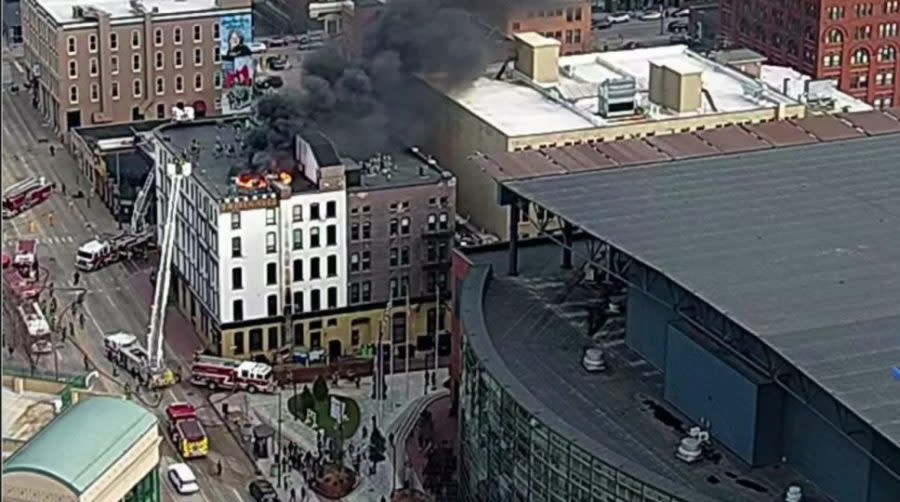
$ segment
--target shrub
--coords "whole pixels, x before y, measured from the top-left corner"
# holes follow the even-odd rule
[[[312,392],[308,386],[304,385],[303,389],[300,395],[300,409],[301,413],[305,414],[307,410],[314,409],[315,405],[315,400]]]
[[[328,391],[328,387],[326,382],[322,375],[319,375],[314,382],[312,392],[314,398],[316,402],[321,402],[327,400],[329,395]]]

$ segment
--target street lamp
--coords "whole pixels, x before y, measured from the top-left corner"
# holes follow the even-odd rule
[[[398,472],[396,461],[396,447],[395,436],[392,431],[389,435],[388,439],[391,446],[392,461],[391,462],[393,471],[392,472],[392,494],[396,489],[396,483]]]

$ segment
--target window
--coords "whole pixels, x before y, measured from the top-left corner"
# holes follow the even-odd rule
[[[278,298],[277,294],[271,294],[267,296],[267,315],[270,317],[279,315],[278,302]]]
[[[828,9],[828,18],[832,20],[838,20],[844,18],[844,6],[835,6]]]
[[[881,38],[887,38],[896,37],[898,33],[898,23],[885,23],[879,25],[879,34]]]
[[[327,290],[327,305],[329,309],[333,309],[337,308],[337,287],[329,287]]]
[[[850,87],[853,89],[863,89],[868,87],[868,73],[857,73],[855,74],[851,74],[850,81]]]
[[[72,104],[77,104],[79,100],[78,86],[76,85],[71,85],[69,91],[69,102]]]
[[[449,228],[449,217],[448,213],[444,212],[442,212],[439,216],[439,227],[441,230],[445,230]]]
[[[318,227],[311,227],[310,230],[310,248],[316,248],[320,247],[320,233]]]
[[[141,55],[139,54],[133,54],[132,57],[132,68],[134,72],[140,72],[141,70]]]
[[[158,95],[164,95],[165,90],[164,87],[164,78],[162,77],[157,77],[156,80],[156,85],[155,87],[157,96]]]
[[[574,32],[573,43],[578,44],[582,43],[582,30],[577,28]]]
[[[320,208],[318,203],[312,203],[310,206],[310,219],[313,220],[319,220],[320,218]]]
[[[244,288],[243,284],[242,267],[234,267],[232,270],[232,290],[239,290]]]
[[[117,50],[118,48],[118,38],[117,33],[110,33],[109,37],[109,41],[110,49],[113,50]]]
[[[350,258],[350,272],[358,272],[360,269],[360,257],[358,253],[351,253]]]
[[[234,258],[242,256],[242,252],[241,237],[232,237],[232,257]]]
[[[303,248],[303,236],[302,229],[292,229],[292,250],[299,250]]]
[[[163,31],[161,28],[157,28],[154,32],[154,45],[158,47],[162,46],[163,44]]]
[[[267,254],[271,254],[276,252],[276,232],[267,232],[265,239],[265,248]]]
[[[336,225],[328,225],[326,228],[326,246],[333,246],[337,245],[337,229]]]
[[[838,44],[843,42],[843,35],[841,31],[837,29],[831,29],[827,34],[826,39],[827,43]]]
[[[394,237],[398,235],[399,227],[399,222],[398,220],[394,218],[389,221],[389,236]]]
[[[268,350],[274,350],[278,348],[278,328],[273,326],[268,328],[267,333],[267,346]]]
[[[141,40],[141,35],[139,30],[132,30],[131,35],[131,48],[136,49],[140,48]]]
[[[897,49],[892,46],[884,46],[879,49],[878,54],[878,62],[891,62],[896,61],[897,57]]]
[[[302,209],[303,209],[302,205],[298,204],[292,207],[292,222],[299,222],[303,221],[303,213]]]
[[[367,302],[371,301],[371,281],[364,281],[361,285],[361,302]]]
[[[316,311],[321,310],[321,292],[317,289],[313,289],[310,293],[310,311]]]
[[[117,56],[111,56],[110,60],[111,64],[111,73],[115,75],[119,73],[119,60]]]
[[[277,267],[276,263],[266,263],[266,285],[273,285],[277,284]]]
[[[114,100],[118,100],[120,95],[119,92],[119,86],[118,82],[114,81],[111,86],[111,93],[112,97]]]
[[[293,325],[293,344],[299,346],[304,345],[304,326],[302,322]]]
[[[409,217],[404,217],[400,219],[400,235],[409,235],[410,231],[411,221]]]
[[[303,281],[303,259],[294,259],[292,265],[292,281],[294,282]]]
[[[856,27],[854,31],[854,40],[866,40],[871,39],[872,27],[868,25],[864,26]]]
[[[88,48],[90,53],[96,53],[98,49],[97,44],[97,36],[93,34],[90,34],[88,40]]]
[[[371,251],[363,251],[361,257],[361,270],[370,270],[371,266]]]
[[[357,283],[351,283],[349,290],[349,303],[354,304],[359,303],[360,299],[360,285]]]
[[[202,48],[198,47],[194,48],[193,57],[193,62],[195,66],[202,66],[203,62],[203,57]]]
[[[176,75],[175,80],[175,92],[178,93],[183,93],[184,89],[183,77],[180,75]]]
[[[835,68],[841,66],[841,54],[831,54],[823,56],[823,63],[824,67],[829,68]]]
[[[195,91],[202,91],[203,89],[203,79],[202,74],[198,73],[196,73],[194,77],[194,87]]]
[[[271,226],[276,225],[277,220],[276,219],[276,208],[267,208],[265,214],[266,226]]]
[[[873,5],[870,3],[859,3],[855,5],[855,12],[857,17],[867,17],[872,15],[873,11]]]
[[[900,12],[900,0],[889,0],[885,2],[884,8],[884,12],[889,14],[894,13]]]
[[[158,103],[156,106],[156,110],[157,118],[161,119],[165,118],[166,111],[166,107],[164,103]]]
[[[242,321],[244,317],[243,306],[243,301],[239,299],[235,299],[237,300],[233,300],[232,311],[233,317],[233,321]]]
[[[164,68],[164,56],[162,52],[161,51],[157,51],[154,56],[155,65],[155,69],[158,70],[163,70]]]
[[[428,214],[427,219],[427,230],[430,231],[435,231],[437,227],[437,218],[435,214]]]
[[[201,42],[202,40],[202,26],[198,25],[193,25],[193,41],[196,42]]]
[[[861,65],[868,64],[870,59],[869,52],[865,49],[860,48],[856,50],[853,54],[852,59],[852,64],[857,65]]]
[[[249,351],[253,352],[263,350],[262,329],[257,328],[249,330]]]
[[[292,300],[294,311],[295,313],[299,313],[303,312],[304,306],[303,295],[303,291],[294,291]]]
[[[98,102],[100,98],[99,97],[99,84],[95,83],[91,83],[90,88],[90,98],[92,102]]]
[[[76,37],[72,36],[67,37],[67,54],[70,55],[76,55],[77,51]]]
[[[334,201],[328,201],[326,204],[326,218],[335,218],[336,216],[336,202]]]
[[[78,62],[74,60],[70,60],[68,64],[68,73],[69,77],[74,79],[78,77],[77,63]]]
[[[371,223],[367,221],[362,223],[362,239],[365,240],[371,239]]]
[[[353,242],[358,241],[360,238],[360,227],[358,223],[352,223],[350,227],[350,241]]]
[[[330,255],[327,257],[326,276],[329,277],[335,277],[338,275],[337,268],[337,255]]]
[[[406,266],[410,265],[410,248],[407,246],[403,246],[400,250],[400,266]]]
[[[231,213],[231,230],[237,230],[241,228],[241,213],[236,211]]]
[[[879,72],[876,76],[876,84],[880,86],[889,86],[893,85],[895,77],[894,71],[890,70],[889,71]]]
[[[136,78],[133,82],[133,97],[141,97],[142,95],[142,80]]]
[[[392,247],[389,251],[389,267],[395,267],[399,265],[399,251],[397,247]]]
[[[182,29],[179,27],[175,27],[173,31],[173,43],[179,45],[182,43]]]
[[[174,51],[174,64],[175,68],[182,68],[183,66],[183,53],[181,49]]]
[[[309,275],[310,279],[321,279],[320,268],[320,257],[313,257],[310,261],[310,268]]]
[[[220,48],[217,44],[213,49],[213,61],[216,65],[217,64],[221,63],[221,52]]]
[[[213,39],[217,41],[220,40],[220,27],[219,23],[214,23],[212,28],[213,32]]]
[[[214,72],[214,88],[217,89],[221,89],[223,84],[222,73],[221,71],[218,71]]]

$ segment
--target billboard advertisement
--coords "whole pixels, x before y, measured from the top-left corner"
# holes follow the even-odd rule
[[[223,114],[232,114],[250,111],[252,103],[254,74],[254,62],[250,46],[253,41],[252,13],[223,16],[220,21],[221,33],[220,50],[222,57],[223,83],[223,94],[221,100]]]

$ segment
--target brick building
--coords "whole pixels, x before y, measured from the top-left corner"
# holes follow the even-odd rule
[[[720,31],[727,43],[750,48],[763,54],[774,64],[790,66],[817,79],[836,79],[840,89],[879,108],[888,108],[897,104],[900,91],[898,50],[900,50],[900,0],[878,0],[868,1],[846,0],[789,0],[758,0],[754,2],[740,0],[722,0]]]
[[[587,52],[591,51],[591,2],[578,0],[556,0],[558,1],[538,3],[534,2],[539,6],[523,7],[518,7],[506,13],[506,18],[497,24],[505,29],[506,34],[510,36],[520,33],[537,32],[561,42],[560,54],[566,55]]]
[[[23,34],[28,71],[35,102],[56,130],[63,134],[73,127],[166,117],[176,104],[194,106],[199,116],[218,107],[222,84],[220,44],[222,19],[250,15],[251,0],[187,0],[176,2],[161,0],[101,0],[82,4],[66,0],[26,0],[23,4]]]

